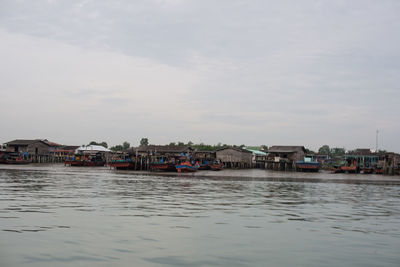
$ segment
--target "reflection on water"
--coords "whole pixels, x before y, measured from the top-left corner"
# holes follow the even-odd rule
[[[225,170],[216,177],[208,172],[192,175],[166,176],[118,172],[102,168],[71,168],[55,165],[41,166],[0,168],[0,266],[20,266],[26,264],[34,266],[108,266],[112,264],[123,266],[281,266],[399,266],[400,234],[400,186],[391,184],[351,183],[323,183],[315,181],[332,178],[327,174],[304,174],[276,173],[254,170],[234,172]],[[338,179],[358,180],[360,176],[355,175]],[[301,175],[301,180],[293,179],[292,175]]]

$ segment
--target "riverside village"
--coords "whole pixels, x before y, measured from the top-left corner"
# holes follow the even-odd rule
[[[190,142],[186,143],[180,142],[167,145],[150,145],[148,138],[141,138],[139,147],[131,147],[128,142],[109,148],[106,142],[91,142],[87,145],[64,145],[45,139],[20,139],[12,140],[1,145],[0,150],[0,164],[58,163],[73,167],[95,167],[108,166],[113,169],[122,170],[162,172],[193,172],[205,170],[220,171],[224,169],[242,169],[255,168],[275,171],[298,172],[315,172],[322,171],[334,173],[355,173],[368,174],[399,175],[400,159],[400,154],[375,149],[359,148],[347,151],[343,148],[331,148],[327,145],[320,147],[318,151],[312,151],[303,146],[276,145],[252,147],[220,144],[216,145],[194,144]]]

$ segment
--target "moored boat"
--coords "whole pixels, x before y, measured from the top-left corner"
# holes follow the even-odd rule
[[[178,172],[195,172],[197,171],[199,167],[197,163],[194,167],[191,163],[187,161],[185,162],[180,163],[174,166]]]
[[[317,161],[312,161],[312,158],[309,157],[305,157],[304,160],[300,161],[296,161],[296,166],[298,171],[307,172],[318,172],[321,164]]]
[[[178,171],[177,170],[174,163],[169,163],[166,162],[162,163],[154,163],[150,165],[150,170],[153,171],[173,172],[174,172]]]
[[[4,155],[4,158],[3,163],[10,164],[28,164],[32,163],[32,161],[29,157],[29,156],[26,152],[22,153],[12,152],[14,153],[11,153]]]
[[[67,166],[80,167],[78,166],[87,167],[98,167],[105,166],[106,163],[102,156],[98,154],[94,155],[96,156],[82,155],[78,155],[74,156],[71,160],[68,160],[64,161],[64,165]]]
[[[131,160],[115,160],[108,163],[108,166],[114,168],[118,170],[134,170],[135,168],[135,163]]]
[[[223,163],[214,163],[210,165],[211,170],[215,171],[219,171],[223,169],[224,167]]]
[[[348,160],[343,162],[332,171],[335,173],[359,173],[360,171],[360,169],[357,163],[357,160],[350,161]]]
[[[67,166],[72,166],[76,167],[80,166],[87,167],[98,167],[105,166],[106,162],[104,161],[99,161],[81,160],[66,160],[65,162],[64,160],[64,165]]]

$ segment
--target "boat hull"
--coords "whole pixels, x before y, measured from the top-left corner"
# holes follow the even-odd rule
[[[23,160],[25,159],[20,160],[10,159],[6,159],[5,163],[8,164],[16,164],[20,165],[29,164],[33,162],[30,160]]]
[[[301,161],[296,163],[297,169],[298,171],[305,172],[318,172],[320,168],[320,164],[317,162],[305,162]]]
[[[94,162],[88,161],[82,161],[73,160],[69,161],[64,161],[64,165],[66,166],[81,167],[100,167],[105,166],[105,162],[103,161]]]
[[[108,163],[108,166],[114,168],[118,170],[134,170],[135,168],[135,163],[130,161],[114,161],[116,162],[112,162]]]
[[[198,168],[195,167],[189,163],[181,163],[183,164],[179,164],[175,166],[175,167],[178,173],[179,172],[196,172]]]
[[[151,164],[150,169],[152,171],[172,172],[176,172],[177,170],[174,164],[164,163],[154,163],[156,164]]]
[[[210,165],[211,170],[215,171],[219,171],[223,169],[224,166],[223,163],[219,163],[221,164],[214,164]]]

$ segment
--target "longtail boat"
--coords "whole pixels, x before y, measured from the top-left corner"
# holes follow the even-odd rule
[[[219,171],[223,169],[224,167],[223,163],[218,163],[220,164],[214,163],[210,165],[211,170],[215,171]]]
[[[104,161],[99,161],[81,160],[66,160],[65,162],[64,160],[64,165],[67,166],[71,166],[78,167],[76,166],[91,167],[98,167],[105,166],[106,162]]]
[[[2,163],[11,164],[28,164],[32,163],[32,160],[29,158],[27,153],[20,153],[14,152],[16,153],[10,153],[3,156],[3,158]]]
[[[197,171],[199,166],[198,167],[198,163],[197,166],[193,166],[190,162],[186,161],[188,162],[183,162],[179,164],[175,165],[176,170],[179,172],[195,172]]]
[[[332,171],[335,173],[359,173],[360,169],[357,163],[357,160],[353,160],[353,162],[349,164],[349,163],[345,161],[344,164],[340,165]]]
[[[177,170],[174,163],[152,163],[150,166],[150,170],[153,171],[173,172],[176,172]]]
[[[118,170],[134,170],[135,168],[135,163],[131,160],[115,160],[108,163],[109,168],[110,167],[112,167]]]

